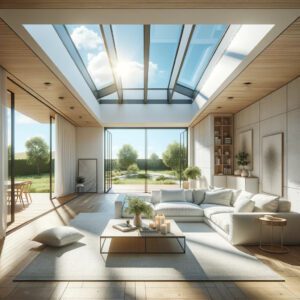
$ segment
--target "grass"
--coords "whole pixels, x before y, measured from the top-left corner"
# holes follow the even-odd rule
[[[41,174],[40,176],[36,175],[22,176],[17,176],[15,177],[15,181],[32,181],[31,192],[32,193],[49,193],[50,191],[50,181],[49,174]],[[53,177],[53,181],[54,183],[54,179]]]

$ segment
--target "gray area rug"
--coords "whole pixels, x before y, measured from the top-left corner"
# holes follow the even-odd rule
[[[86,238],[75,244],[58,249],[47,247],[14,279],[20,281],[52,280],[61,281],[142,281],[160,281],[171,280],[178,281],[193,280],[206,281],[210,280],[231,281],[282,281],[281,277],[255,257],[251,255],[243,248],[237,249],[220,236],[204,223],[179,223],[179,226],[186,236],[187,248],[185,254],[111,254],[101,256],[99,250],[99,236],[108,221],[108,216],[101,213],[80,213],[70,224],[84,233]],[[179,246],[175,241],[165,244],[152,244],[152,248],[160,247],[174,249]],[[111,249],[120,247],[121,242],[116,241],[110,245]]]

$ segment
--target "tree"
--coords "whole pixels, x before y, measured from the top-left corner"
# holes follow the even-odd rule
[[[119,150],[118,154],[119,166],[121,170],[127,170],[128,167],[133,164],[136,163],[138,155],[137,151],[130,145],[128,144],[126,144],[122,146],[123,147]]]
[[[50,158],[49,151],[49,147],[44,140],[40,137],[34,137],[29,140],[25,143],[26,149],[27,159],[29,164],[32,165],[36,166],[37,170],[37,174],[40,175],[40,168],[43,163],[48,163]]]
[[[174,141],[171,145],[170,143],[167,148],[163,154],[163,163],[168,167],[175,171],[179,175],[181,170],[182,172],[185,167],[183,163],[185,160],[187,152],[185,147],[181,147],[179,143]]]
[[[159,156],[155,153],[152,153],[150,156],[150,160],[154,161],[159,160]]]
[[[139,168],[137,164],[135,163],[131,165],[127,168],[128,173],[131,174],[138,174],[139,170]]]

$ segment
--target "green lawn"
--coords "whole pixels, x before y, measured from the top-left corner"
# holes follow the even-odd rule
[[[15,181],[32,181],[31,192],[34,193],[49,193],[50,191],[50,181],[49,183],[50,177],[49,179],[49,174],[42,174],[39,176],[35,175],[25,176],[19,176],[15,177]],[[54,183],[54,179],[53,177],[53,181]]]

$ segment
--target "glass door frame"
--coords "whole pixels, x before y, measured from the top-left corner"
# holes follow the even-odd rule
[[[119,129],[123,130],[130,129],[143,129],[145,132],[145,174],[144,193],[149,193],[148,188],[148,134],[148,130],[156,129],[158,130],[177,129],[182,130],[179,137],[180,145],[180,149],[186,141],[186,161],[188,165],[188,153],[189,149],[188,138],[188,127],[105,127],[104,130],[104,192],[107,193],[111,190],[112,186],[112,168],[113,170],[112,161],[113,161],[112,156],[112,133],[108,130]],[[112,162],[108,165],[109,169],[109,176],[110,176],[109,180],[110,184],[109,189],[106,184],[107,180],[107,154],[109,154],[111,158],[110,161]],[[182,163],[183,156],[180,159],[180,174],[179,179],[180,183],[179,186],[182,187],[183,182],[182,173],[184,165]],[[110,153],[108,153],[107,148],[106,132],[109,132],[111,134],[110,147]],[[183,138],[186,133],[186,139]]]

